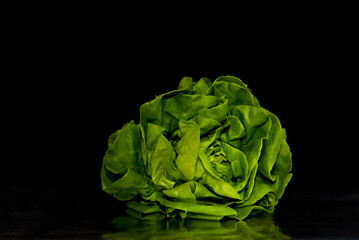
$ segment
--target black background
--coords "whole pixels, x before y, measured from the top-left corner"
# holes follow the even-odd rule
[[[163,24],[163,19],[129,25],[125,17],[116,25],[106,25],[113,19],[106,19],[100,22],[81,19],[64,23],[62,18],[46,23],[47,16],[31,21],[21,20],[8,36],[7,85],[2,88],[3,95],[9,93],[4,99],[4,138],[1,178],[3,223],[2,230],[10,237],[20,225],[25,236],[55,229],[40,220],[57,209],[64,209],[64,214],[54,215],[62,221],[84,220],[91,211],[97,219],[104,220],[121,210],[116,201],[101,191],[99,174],[103,155],[107,148],[107,137],[131,119],[139,121],[139,107],[159,94],[176,89],[182,76],[190,76],[197,82],[201,76],[214,80],[221,75],[235,75],[247,84],[262,106],[277,115],[287,132],[289,145],[293,153],[293,178],[283,198],[282,211],[300,204],[296,198],[308,192],[326,191],[333,192],[346,190],[357,192],[356,173],[357,160],[356,153],[357,112],[355,108],[357,65],[353,57],[356,51],[350,26],[328,20],[324,25],[320,20],[308,23],[302,22],[300,18],[289,21],[259,22],[248,29],[242,24],[233,25],[199,22],[194,25],[190,22],[168,25]],[[76,210],[81,213],[73,220],[71,212]],[[61,227],[52,217],[54,224]]]
[[[13,157],[6,162],[11,165],[9,173],[16,169],[18,177],[12,180],[23,184],[22,179],[27,178],[26,182],[39,181],[46,184],[73,184],[79,180],[96,182],[103,155],[106,150],[107,137],[132,118],[138,123],[140,106],[160,94],[177,88],[180,79],[184,76],[191,76],[196,82],[201,77],[207,77],[213,80],[222,75],[233,75],[242,79],[250,88],[263,106],[277,115],[287,131],[288,139],[293,155],[294,182],[298,183],[298,187],[316,187],[325,188],[354,186],[351,180],[354,176],[355,157],[351,155],[355,140],[349,137],[355,130],[355,112],[353,107],[354,71],[351,67],[351,62],[339,53],[328,50],[326,46],[316,46],[306,45],[286,51],[286,45],[271,45],[269,50],[260,48],[244,55],[232,48],[215,52],[209,51],[197,52],[196,48],[186,51],[174,48],[167,53],[159,52],[155,49],[140,48],[135,51],[126,51],[126,43],[122,52],[88,53],[86,47],[66,46],[62,49],[50,48],[47,56],[43,51],[27,53],[39,55],[34,59],[27,59],[20,69],[14,69],[20,72],[19,80],[12,85],[16,90],[11,100],[13,104],[8,117],[15,121],[15,127],[7,130],[14,131],[10,145],[15,150],[8,153]]]

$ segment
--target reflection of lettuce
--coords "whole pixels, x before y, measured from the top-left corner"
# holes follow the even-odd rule
[[[262,215],[259,217],[246,219],[245,221],[238,221],[229,220],[221,222],[192,219],[182,222],[176,219],[168,220],[160,220],[156,217],[153,217],[148,220],[139,216],[135,217],[118,217],[113,219],[112,224],[119,231],[112,233],[103,234],[103,238],[108,240],[133,239],[161,239],[165,240],[174,239],[195,239],[199,240],[204,239],[227,239],[241,239],[245,240],[262,239],[290,239],[290,237],[280,232],[279,227],[275,225],[270,215]],[[145,216],[156,215],[157,214],[150,214]]]
[[[142,105],[140,109],[140,123],[129,122],[109,137],[108,148],[103,161],[101,176],[103,190],[122,201],[127,201],[128,207],[142,213],[162,212],[169,216],[177,216],[202,219],[219,220],[225,216],[242,220],[248,216],[262,211],[273,212],[286,187],[292,176],[290,172],[292,166],[291,153],[286,140],[286,133],[276,116],[260,106],[258,101],[244,83],[236,77],[224,76],[217,79],[212,83],[206,78],[202,78],[197,82],[193,82],[191,78],[185,77],[180,82],[179,89],[158,96],[153,100]]]

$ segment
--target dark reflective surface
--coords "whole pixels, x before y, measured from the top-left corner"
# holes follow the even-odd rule
[[[63,189],[58,187],[36,188],[7,187],[0,190],[0,239],[290,239],[359,239],[359,191],[355,189],[302,190],[293,188],[286,192],[277,207],[274,215],[258,215],[239,222],[228,220],[218,222],[198,220],[187,220],[183,222],[177,219],[166,220],[162,215],[154,215],[140,216],[133,212],[128,211],[117,200],[110,197],[97,188],[85,188]]]
[[[212,239],[218,240],[223,239],[290,239],[290,237],[280,232],[279,227],[275,225],[273,220],[272,215],[268,215],[262,214],[258,216],[250,218],[245,221],[240,221],[228,220],[219,222],[217,221],[210,221],[190,219],[184,221],[176,219],[165,220],[163,215],[159,214],[148,215],[144,217],[138,216],[136,212],[129,211],[129,217],[117,217],[112,220],[113,227],[120,229],[116,232],[105,234],[101,237],[108,240],[133,239]]]
[[[279,205],[275,215],[276,221],[284,232],[288,233],[295,239],[359,239],[359,189],[327,189],[325,190],[308,190],[310,191],[297,190],[286,196],[286,200],[283,205]]]

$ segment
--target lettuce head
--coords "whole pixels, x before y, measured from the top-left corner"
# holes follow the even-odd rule
[[[140,123],[130,121],[109,137],[107,150],[104,157],[101,172],[102,189],[120,201],[125,201],[128,207],[143,214],[162,213],[168,217],[174,217],[219,220],[225,217],[241,220],[252,214],[264,211],[272,213],[292,176],[292,155],[286,140],[286,131],[282,128],[279,120],[274,114],[260,106],[258,101],[247,86],[238,78],[231,76],[221,76],[212,83],[208,78],[202,78],[196,83],[189,77],[185,77],[180,81],[178,89],[158,96],[140,107]]]

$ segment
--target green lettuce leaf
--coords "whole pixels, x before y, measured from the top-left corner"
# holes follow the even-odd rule
[[[189,77],[184,77],[180,82],[178,89],[158,96],[140,107],[140,121],[138,125],[132,120],[109,137],[108,149],[104,157],[101,172],[102,189],[122,201],[126,201],[128,207],[142,214],[160,213],[170,217],[192,218],[218,220],[224,217],[241,220],[252,214],[263,212],[272,213],[292,176],[292,155],[286,140],[287,136],[278,119],[275,115],[262,107],[247,85],[234,76],[224,76],[216,79],[213,83],[207,78],[202,78],[196,83]]]

